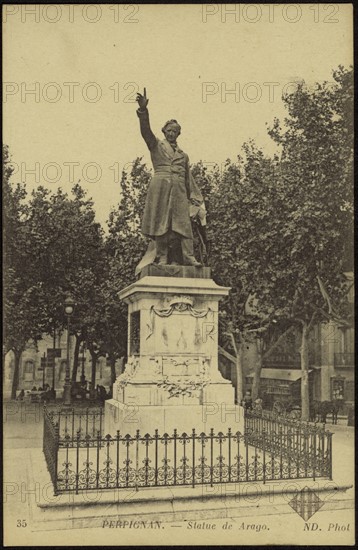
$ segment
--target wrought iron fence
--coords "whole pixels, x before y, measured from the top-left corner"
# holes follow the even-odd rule
[[[250,444],[266,451],[271,451],[275,454],[282,455],[290,465],[298,460],[305,465],[311,465],[313,469],[313,475],[307,477],[321,477],[316,472],[326,472],[326,474],[331,480],[332,474],[332,433],[325,429],[325,425],[319,426],[315,423],[304,422],[297,419],[278,416],[268,411],[245,410],[245,433]]]
[[[302,421],[299,416],[292,416],[284,411],[282,412],[275,412],[253,407],[252,409],[245,409],[245,430],[252,429],[252,430],[261,431],[264,429],[267,431],[277,431],[281,426],[285,433],[290,428],[297,427],[302,431],[307,431],[310,433],[316,431],[324,431],[326,434],[331,433],[326,430],[324,425],[320,427],[315,424],[316,423]]]
[[[58,426],[59,438],[60,445],[64,439],[67,444],[74,443],[77,439],[78,432],[83,437],[89,435],[95,439],[99,431],[102,435],[104,422],[104,410],[102,407],[94,408],[77,409],[73,408],[51,409],[44,406],[44,416],[51,420],[52,424]]]
[[[43,440],[43,450],[45,457],[47,465],[56,494],[57,480],[58,457],[59,441],[59,433],[58,424],[53,420],[53,416],[49,414],[48,410],[44,406],[44,417]]]
[[[265,482],[271,480],[326,477],[332,478],[332,441],[330,432],[319,435],[305,431],[297,424],[296,430],[286,430],[281,426],[271,432],[262,424],[254,427],[247,418],[247,428],[245,434],[229,430],[225,433],[198,433],[193,429],[190,434],[178,434],[176,429],[172,435],[155,433],[142,435],[138,430],[135,435],[124,435],[117,431],[116,435],[104,435],[98,430],[95,436],[91,433],[86,433],[81,422],[82,430],[78,430],[75,436],[72,427],[65,436],[59,429],[58,420],[45,410],[44,443],[44,452],[56,494],[73,491],[77,494],[84,490],[113,489],[170,486],[190,486],[257,481]]]

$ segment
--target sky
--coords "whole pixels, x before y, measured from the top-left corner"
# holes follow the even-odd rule
[[[15,170],[13,180],[25,182],[29,191],[41,184],[53,190],[60,186],[67,192],[78,180],[94,200],[97,220],[104,224],[110,210],[120,199],[120,172],[140,155],[150,167],[150,156],[139,130],[135,99],[136,93],[146,87],[152,129],[158,137],[162,137],[161,128],[166,120],[176,118],[183,127],[179,143],[193,163],[201,160],[209,166],[215,163],[220,165],[228,158],[235,160],[244,142],[252,138],[270,155],[276,148],[267,134],[267,126],[276,116],[282,119],[285,115],[281,92],[293,90],[297,80],[305,80],[308,85],[318,81],[332,80],[332,70],[341,64],[347,67],[353,63],[352,5],[346,4],[290,4],[120,5],[13,5],[3,6],[4,53],[3,60],[4,142],[9,145]]]

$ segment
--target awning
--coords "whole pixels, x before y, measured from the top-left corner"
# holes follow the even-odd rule
[[[260,378],[263,379],[281,380],[294,382],[298,380],[302,377],[302,372],[298,369],[280,369],[266,368],[262,368]],[[252,372],[246,376],[253,378],[253,373]],[[308,372],[312,372],[312,369],[309,369]]]

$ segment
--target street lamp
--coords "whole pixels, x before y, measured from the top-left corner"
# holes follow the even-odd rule
[[[71,391],[70,368],[70,318],[73,313],[75,303],[71,295],[68,295],[65,300],[64,305],[65,303],[65,313],[67,317],[67,351],[66,372],[63,399],[64,405],[71,405]]]

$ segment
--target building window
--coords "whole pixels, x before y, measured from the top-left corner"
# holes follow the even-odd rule
[[[33,381],[34,379],[34,362],[30,360],[29,360],[25,362],[24,369],[23,373],[24,381]]]

